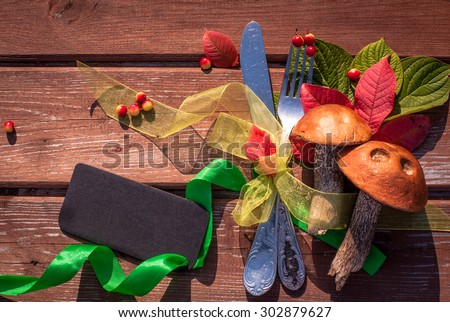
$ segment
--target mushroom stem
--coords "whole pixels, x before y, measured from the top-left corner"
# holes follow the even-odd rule
[[[343,176],[335,160],[336,154],[337,154],[336,147],[331,145],[321,145],[317,144],[315,150],[314,186],[318,191],[339,193],[343,192]],[[324,234],[329,227],[333,226],[333,222],[336,217],[336,212],[333,205],[322,195],[318,194],[313,196],[311,201],[310,214],[308,220],[308,232],[310,235],[319,234]]]
[[[336,254],[331,265],[328,275],[335,276],[336,290],[339,291],[343,288],[351,272],[359,271],[362,267],[368,255],[374,237],[376,225],[381,209],[382,204],[372,198],[364,192],[360,191],[355,205],[349,227],[345,237]]]

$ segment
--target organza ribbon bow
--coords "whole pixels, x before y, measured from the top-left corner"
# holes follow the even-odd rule
[[[246,120],[231,113],[220,113],[212,130],[207,139],[209,145],[243,159],[254,161],[254,169],[258,176],[246,184],[241,190],[240,197],[233,211],[234,220],[241,226],[248,226],[267,221],[269,217],[276,198],[277,192],[295,218],[307,224],[312,196],[318,194],[322,195],[331,205],[335,212],[335,216],[328,224],[327,228],[345,228],[349,219],[355,199],[355,194],[349,193],[340,194],[320,192],[306,185],[295,177],[288,165],[292,157],[292,147],[287,136],[282,135],[282,127],[260,99],[247,87],[240,85],[239,90],[244,91],[246,100],[242,102],[242,110],[249,110],[250,120]]]

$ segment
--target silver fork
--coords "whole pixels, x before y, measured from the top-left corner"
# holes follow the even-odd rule
[[[277,209],[278,229],[277,233],[278,245],[278,274],[283,285],[288,289],[293,290],[297,290],[303,285],[305,278],[305,268],[302,256],[289,211],[278,195],[276,205]],[[293,73],[291,80],[289,81],[290,70],[292,55],[295,47],[291,44],[290,50],[286,64],[278,106],[278,116],[283,128],[283,138],[282,142],[289,142],[288,138],[292,129],[298,121],[304,114],[303,106],[300,97],[300,89],[304,81],[307,56],[305,46],[297,48]],[[310,57],[310,62],[307,82],[312,83],[314,57]],[[300,76],[298,83],[297,80],[299,60],[301,51],[303,52]]]
[[[292,77],[290,82],[289,79],[291,62],[294,46],[291,45],[284,73],[278,106],[278,116],[283,128],[283,135],[289,135],[292,129],[298,121],[304,114],[303,106],[300,97],[300,89],[303,84],[307,57],[304,49],[303,51],[302,60],[302,64],[299,83],[295,86],[298,72],[299,58],[302,47],[298,48],[296,51],[296,58]],[[307,83],[312,83],[314,57],[310,57],[310,67],[309,69]]]

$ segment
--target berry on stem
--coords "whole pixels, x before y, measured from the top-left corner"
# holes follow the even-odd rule
[[[138,116],[140,113],[140,108],[138,104],[134,103],[129,106],[128,111],[129,115],[134,116]]]
[[[309,46],[313,45],[315,41],[315,36],[311,33],[307,33],[304,37],[304,43]]]
[[[150,111],[153,107],[153,101],[152,101],[148,99],[146,100],[142,103],[142,109],[145,111]]]
[[[11,121],[6,121],[4,124],[4,128],[7,134],[8,133],[12,133],[14,130],[14,123]]]
[[[297,48],[302,46],[304,42],[303,38],[299,35],[294,35],[292,38],[292,43],[296,48],[297,46]]]
[[[138,92],[136,95],[136,101],[138,104],[142,104],[147,98],[146,94],[143,92]]]
[[[349,70],[347,76],[348,74],[348,78],[352,81],[356,81],[359,80],[361,72],[360,74],[360,72],[357,68],[353,68]]]
[[[209,58],[205,57],[201,58],[201,59],[199,63],[200,68],[203,70],[207,70],[211,68],[212,64],[211,65],[211,60]]]
[[[116,113],[117,113],[119,117],[124,117],[127,113],[127,109],[126,105],[120,104],[116,107]]]
[[[306,49],[306,54],[310,57],[314,56],[316,52],[316,48],[315,47],[311,45],[312,46],[308,46]]]

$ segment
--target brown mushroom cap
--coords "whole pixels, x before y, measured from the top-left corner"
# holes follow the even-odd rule
[[[354,145],[366,142],[371,138],[371,130],[367,123],[350,108],[336,104],[326,104],[314,108],[304,115],[292,130],[292,134],[300,138],[305,141],[325,145]]]
[[[345,149],[339,153],[338,164],[341,170],[344,174],[350,180],[361,190],[365,192],[372,198],[385,205],[407,212],[416,212],[422,209],[426,204],[428,196],[424,175],[421,165],[411,153],[402,147],[384,142],[376,141],[370,141],[359,146]]]

